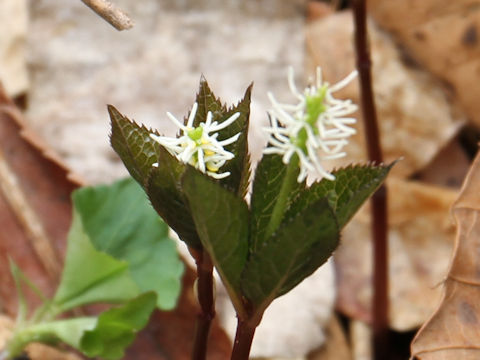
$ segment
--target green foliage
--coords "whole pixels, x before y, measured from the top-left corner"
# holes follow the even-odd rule
[[[311,187],[302,192],[286,213],[285,218],[294,216],[312,203],[322,198],[327,198],[331,207],[335,213],[340,229],[344,227],[351,218],[361,206],[375,191],[385,179],[390,170],[396,162],[389,165],[372,166],[366,165],[362,165],[350,166],[333,172],[336,178],[335,181],[323,179],[319,182],[314,183]]]
[[[282,187],[286,181],[290,181],[291,185],[286,196],[286,200],[282,207],[288,208],[301,191],[305,188],[305,183],[297,183],[295,179],[299,172],[298,167],[292,167],[295,173],[287,178],[287,167],[282,161],[282,156],[276,155],[264,155],[258,165],[255,174],[251,204],[251,234],[250,245],[251,251],[255,252],[271,235],[267,233],[274,209],[279,206],[278,202]]]
[[[273,300],[289,291],[323,264],[333,253],[340,241],[340,230],[358,209],[383,181],[392,166],[361,166],[349,167],[334,172],[335,181],[323,180],[307,188],[304,183],[291,182],[298,176],[298,167],[283,164],[280,155],[265,155],[258,166],[255,176],[250,213],[243,201],[211,179],[193,169],[188,169],[183,178],[184,191],[187,196],[201,241],[214,260],[215,265],[227,287],[237,310],[242,317],[247,310],[251,316],[260,316]],[[278,224],[269,234],[268,230],[276,209],[280,215]],[[250,303],[247,307],[238,300],[247,298]]]
[[[96,302],[118,303],[123,302],[139,294],[139,289],[130,275],[127,262],[116,259],[109,255],[95,249],[85,228],[78,210],[74,209],[73,221],[68,238],[68,245],[65,263],[60,284],[53,300],[60,313],[78,306]]]
[[[172,309],[175,305],[180,289],[180,277],[183,271],[183,265],[177,255],[175,243],[168,237],[168,226],[161,221],[149,203],[143,191],[131,177],[107,186],[86,187],[78,190],[73,195],[75,210],[83,227],[80,234],[87,236],[96,250],[109,255],[128,264],[128,271],[140,292],[153,291],[157,292],[158,306],[163,309]]]
[[[94,317],[80,317],[82,318],[69,319],[45,322],[34,324],[24,328],[16,329],[11,338],[6,345],[6,352],[9,358],[13,358],[21,354],[25,346],[33,341],[47,343],[51,343],[61,341],[79,350],[81,339],[85,331],[93,329],[98,319]]]
[[[112,131],[111,136],[111,145],[120,157],[131,175],[137,182],[143,186],[152,166],[157,160],[158,156],[156,148],[157,146],[156,142],[150,137],[150,133],[158,134],[157,132],[149,130],[143,126],[138,125],[124,116],[113,106],[109,104],[108,110],[111,120]]]
[[[14,262],[10,257],[9,260],[9,265],[10,271],[14,280],[19,304],[18,306],[17,323],[22,323],[25,321],[27,314],[27,305],[25,295],[23,291],[22,284],[22,280],[24,276],[21,270]]]
[[[226,146],[226,149],[236,155],[232,160],[228,162],[222,167],[222,171],[228,171],[232,174],[226,178],[221,180],[222,184],[232,191],[237,193],[239,197],[244,198],[248,189],[250,173],[250,157],[248,153],[248,132],[252,84],[247,89],[243,98],[237,105],[231,108],[225,113],[221,122],[227,119],[238,111],[240,114],[239,118],[229,126],[219,131],[218,141],[220,141],[231,137],[240,132],[240,135],[236,142]]]
[[[199,90],[196,96],[196,101],[198,105],[196,116],[193,123],[193,127],[198,127],[202,122],[206,122],[206,118],[209,111],[212,112],[214,122],[215,121],[219,121],[220,118],[227,119],[223,116],[226,111],[226,106],[222,104],[221,100],[215,96],[213,92],[210,88],[205,78],[202,76],[200,80]],[[185,123],[188,118],[187,116],[185,119]]]
[[[184,201],[184,197],[180,190],[180,176],[186,167],[170,154],[154,140],[150,137],[151,133],[158,135],[154,130],[150,131],[146,128],[137,124],[119,113],[113,106],[109,105],[108,109],[111,120],[112,131],[110,140],[112,146],[124,163],[126,168],[132,176],[145,190],[153,206],[157,212],[188,246],[199,249],[201,245],[195,230],[190,212]],[[158,164],[158,168],[153,167],[154,162]]]
[[[286,293],[311,274],[330,257],[340,241],[340,231],[364,202],[381,184],[393,165],[385,166],[351,166],[334,172],[335,181],[324,179],[307,187],[305,181],[298,183],[299,167],[299,157],[294,153],[287,165],[283,164],[281,155],[264,155],[256,169],[250,208],[243,199],[247,191],[250,172],[247,137],[248,133],[251,86],[246,90],[244,98],[235,106],[228,109],[213,93],[202,76],[196,100],[198,106],[193,126],[197,127],[206,120],[208,112],[212,113],[214,122],[222,123],[237,111],[241,116],[229,126],[218,132],[218,140],[224,140],[240,133],[239,140],[225,147],[236,156],[222,167],[222,171],[228,171],[232,174],[225,179],[216,180],[181,162],[160,145],[153,144],[145,128],[132,123],[126,118],[110,110],[112,121],[112,145],[134,177],[142,184],[156,210],[190,247],[207,250],[227,289],[241,320],[254,318],[259,319],[268,305],[276,298]],[[151,168],[156,161],[158,167]]]
[[[186,166],[150,137],[150,133],[159,134],[138,125],[119,113],[112,105],[108,109],[110,115],[112,127],[111,142],[112,146],[124,163],[133,178],[143,186],[155,210],[189,247],[201,250],[201,243],[195,229],[191,212],[185,201],[181,185],[181,176]],[[234,143],[226,146],[226,150],[235,153],[235,158],[225,164],[221,170],[231,172],[230,176],[219,181],[225,186],[243,198],[248,186],[249,170],[248,141],[247,143],[251,86],[247,89],[244,97],[238,104],[229,109],[214,95],[203,76],[196,99],[198,107],[194,121],[194,127],[198,127],[200,123],[205,122],[208,112],[212,111],[213,121],[221,123],[227,119],[236,112],[240,112],[239,118],[231,125],[219,131],[218,136],[219,141],[226,139],[240,132],[240,138]],[[158,163],[158,167],[152,167],[153,163]]]
[[[231,191],[243,198],[246,193],[248,187],[249,171],[250,165],[248,151],[248,131],[250,110],[250,106],[252,85],[248,87],[242,100],[236,105],[228,109],[214,94],[202,76],[200,83],[200,87],[196,97],[198,107],[194,123],[195,128],[201,123],[205,122],[208,112],[212,112],[213,120],[221,123],[237,112],[241,113],[239,117],[234,123],[218,132],[218,140],[221,141],[240,133],[240,136],[237,141],[225,147],[225,149],[235,154],[235,158],[226,163],[222,168],[222,172],[231,172],[230,176],[219,181]]]
[[[61,341],[79,350],[91,358],[97,356],[109,360],[115,360],[123,357],[125,348],[132,343],[137,332],[146,325],[150,316],[156,305],[156,294],[150,291],[132,299],[118,307],[106,311],[98,317],[84,317],[38,323],[18,330],[13,334],[12,341],[7,342],[6,351],[12,357],[20,354],[25,346],[32,341],[51,343]]]
[[[207,176],[189,166],[183,177],[183,188],[193,213],[195,224],[204,248],[208,251],[219,273],[231,296],[237,311],[242,311],[240,300],[240,276],[246,260],[248,251],[248,208],[245,202],[224,188]]]
[[[6,353],[10,359],[21,353],[24,347],[31,342],[64,342],[91,356],[100,356],[106,359],[118,359],[122,357],[124,348],[130,344],[139,330],[145,326],[154,308],[171,309],[175,306],[180,290],[180,280],[183,270],[183,265],[178,256],[174,242],[168,238],[168,228],[157,215],[149,203],[143,191],[133,179],[128,178],[107,186],[86,187],[73,192],[73,221],[68,237],[68,247],[60,284],[53,299],[48,299],[32,284],[11,260],[10,265],[19,292],[20,310],[16,328],[6,347]],[[62,320],[53,320],[59,315],[76,307],[91,303],[122,304],[118,307],[111,309],[97,317],[85,317]],[[27,311],[21,284],[26,283],[44,302],[34,313],[30,319],[26,319]]]
[[[261,248],[254,252],[245,267],[242,278],[242,286],[245,294],[253,303],[256,310],[261,312],[277,297],[287,292],[312,273],[329,258],[339,242],[339,231],[336,219],[326,199],[320,199],[299,213],[295,217],[283,224],[275,234],[263,244]]]
[[[95,328],[84,332],[80,342],[80,348],[88,357],[100,357],[107,360],[115,360],[123,357],[125,348],[132,343],[138,331],[145,327],[151,314],[155,307],[157,302],[155,293],[151,292],[142,295],[117,308],[113,308],[101,314],[98,319]]]
[[[153,206],[157,212],[188,246],[197,249],[201,249],[201,243],[196,231],[191,213],[184,196],[180,187],[180,180],[181,176],[185,170],[185,165],[177,160],[163,148],[159,149],[159,163],[157,168],[153,168],[150,173],[146,183],[146,191]]]

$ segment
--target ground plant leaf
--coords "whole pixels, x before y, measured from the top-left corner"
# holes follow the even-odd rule
[[[100,357],[107,360],[114,360],[122,358],[126,347],[132,343],[138,331],[145,327],[153,310],[155,309],[157,302],[155,293],[150,292],[141,295],[137,298],[133,299],[119,307],[110,309],[100,315],[94,329],[86,331],[81,338],[80,349],[90,357]]]
[[[251,225],[250,234],[251,232],[250,247],[251,251],[258,249],[266,240],[266,230],[276,203],[277,202],[280,189],[285,179],[287,169],[286,165],[282,162],[282,157],[275,154],[273,155],[264,155],[257,167],[253,184],[253,189],[251,201]],[[289,194],[286,206],[287,209],[299,194],[301,190],[305,188],[305,183],[300,184],[296,183]]]
[[[480,156],[478,153],[466,178],[459,196],[453,207],[453,212],[457,226],[456,244],[449,272],[444,285],[444,296],[437,310],[418,332],[412,343],[411,349],[412,355],[419,359],[426,360],[435,359],[450,360],[462,359],[471,360],[480,358],[480,333],[479,328],[480,298],[480,276],[478,270],[480,263],[477,250],[480,246],[480,187]]]
[[[126,261],[118,260],[107,254],[99,251],[93,246],[82,222],[82,216],[74,209],[73,222],[68,238],[68,246],[65,264],[60,284],[53,299],[55,304],[62,312],[75,307],[97,302],[118,303],[126,301],[139,294],[139,289],[131,275]]]
[[[84,230],[96,250],[103,252],[119,260],[127,261],[130,274],[141,292],[153,291],[157,293],[157,304],[160,309],[169,310],[175,306],[180,290],[180,280],[183,270],[183,265],[177,254],[175,243],[168,236],[168,226],[162,221],[149,203],[146,195],[140,186],[131,178],[127,178],[108,185],[81,188],[74,193],[74,205],[82,219]]]
[[[202,247],[200,240],[197,233],[190,209],[186,203],[185,198],[180,187],[180,180],[181,176],[185,170],[185,165],[176,160],[166,149],[159,148],[159,163],[157,168],[152,169],[146,184],[146,191],[153,206],[157,212],[188,246],[198,249]]]
[[[111,120],[112,131],[111,136],[111,145],[125,164],[125,166],[131,175],[140,185],[144,186],[145,182],[153,164],[158,161],[158,157],[156,149],[156,142],[150,137],[150,133],[159,134],[137,124],[121,114],[115,107],[109,104],[108,110]]]
[[[237,311],[241,311],[238,295],[240,291],[240,275],[247,258],[248,248],[248,209],[247,204],[233,193],[224,188],[212,179],[194,169],[189,167],[185,173],[183,180],[183,188],[191,207],[196,227],[203,245],[211,256],[214,264],[229,292]]]
[[[242,288],[248,299],[254,304],[255,308],[262,311],[277,297],[289,291],[304,279],[311,274],[331,256],[339,242],[339,230],[335,216],[326,198],[316,201],[288,222],[282,224],[276,233],[263,244],[261,248],[252,255],[245,267],[242,277]]]
[[[82,336],[87,331],[95,328],[97,321],[97,317],[81,317],[79,318],[65,319],[35,324],[19,331],[18,336],[19,342],[7,344],[8,350],[11,354],[19,355],[27,344],[22,342],[24,339],[29,342],[34,340],[45,343],[59,341],[59,340],[79,350]]]
[[[362,205],[377,189],[383,183],[394,163],[387,166],[380,166],[360,165],[350,166],[333,172],[336,178],[334,181],[323,179],[302,192],[287,212],[285,219],[293,216],[304,209],[310,204],[322,198],[326,197],[335,214],[340,228],[343,228],[346,224]]]
[[[25,277],[21,270],[15,263],[12,259],[9,259],[10,265],[10,272],[15,282],[17,296],[18,300],[17,321],[23,322],[26,318],[28,310],[28,307],[25,295],[23,289],[22,285],[22,281]]]

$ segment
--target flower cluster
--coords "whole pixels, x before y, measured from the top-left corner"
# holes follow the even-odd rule
[[[218,131],[230,126],[241,115],[238,111],[220,124],[216,121],[213,121],[213,114],[208,111],[205,123],[200,123],[198,127],[193,127],[194,121],[198,107],[198,103],[194,103],[186,125],[184,125],[170,113],[166,113],[170,120],[180,128],[183,133],[180,137],[174,138],[150,134],[151,138],[167,149],[173,155],[182,162],[187,163],[216,179],[223,179],[231,174],[228,172],[218,173],[219,169],[229,160],[233,159],[234,154],[224,149],[224,147],[236,141],[240,135],[239,133],[227,139],[221,141],[217,141]],[[158,166],[157,163],[152,166]]]
[[[334,176],[323,168],[320,160],[335,159],[345,156],[345,152],[342,152],[343,147],[348,143],[347,138],[357,132],[348,126],[355,123],[356,119],[348,116],[357,110],[357,106],[349,100],[343,100],[335,99],[332,94],[344,87],[358,74],[355,70],[340,82],[332,86],[327,82],[323,82],[320,68],[317,68],[316,81],[315,85],[307,87],[302,94],[297,89],[294,82],[293,68],[289,68],[288,81],[291,91],[298,100],[298,104],[283,104],[278,102],[270,92],[268,95],[273,107],[269,112],[271,126],[263,130],[270,134],[269,142],[270,146],[263,150],[267,154],[273,153],[283,155],[283,161],[286,165],[294,154],[298,156],[300,163],[300,173],[296,181],[301,182],[306,178],[308,171],[315,171],[323,177],[334,181]]]

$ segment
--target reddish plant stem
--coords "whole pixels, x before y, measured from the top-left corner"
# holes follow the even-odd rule
[[[200,307],[200,311],[197,317],[192,354],[192,360],[206,360],[208,340],[212,321],[215,316],[215,307],[214,300],[215,296],[214,291],[213,264],[209,255],[204,249],[200,252],[191,252],[196,261],[197,271],[197,295]]]
[[[247,321],[243,321],[239,319],[238,321],[236,334],[232,353],[231,360],[248,360],[254,335],[256,329],[256,325],[252,325]]]
[[[387,202],[386,189],[383,184],[372,197],[371,204],[374,266],[373,273],[373,283],[374,291],[372,305],[373,350],[374,360],[388,359],[388,260],[387,225]],[[361,106],[365,129],[367,147],[369,160],[379,165],[383,161],[381,146],[373,93],[371,74],[371,63],[367,35],[366,0],[352,0],[355,28],[355,44],[361,91]]]

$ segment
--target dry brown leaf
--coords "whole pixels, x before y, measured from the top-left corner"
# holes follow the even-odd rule
[[[457,234],[452,262],[444,288],[444,294],[442,302],[434,314],[422,327],[413,341],[411,350],[413,355],[422,360],[453,360],[460,359],[467,360],[480,358],[480,328],[479,324],[480,304],[480,259],[479,255],[480,243],[480,154],[478,154],[466,178],[459,196],[453,207],[453,212],[457,226]]]
[[[469,169],[471,160],[469,159],[457,138],[442,149],[428,165],[415,175],[415,179],[419,181],[431,184],[459,189]]]
[[[399,177],[406,177],[418,171],[431,161],[438,152],[442,148],[454,137],[464,120],[451,105],[435,79],[423,71],[409,67],[403,61],[400,53],[390,37],[380,31],[374,26],[369,26],[372,51],[374,88],[384,157],[387,162],[403,157],[405,158],[394,167],[392,174]],[[321,66],[326,79],[332,83],[340,80],[352,71],[355,65],[355,58],[353,46],[353,31],[352,16],[350,12],[342,12],[323,18],[308,25],[306,37],[308,52],[313,66]],[[363,127],[360,114],[357,114],[357,134],[351,138],[349,145],[345,149],[349,156],[340,162],[335,162],[334,165],[343,165],[347,162],[363,161],[367,158],[365,150]],[[352,83],[337,95],[352,99],[355,103],[359,104],[359,95],[357,83]]]
[[[440,289],[435,286],[442,281],[447,271],[449,258],[453,244],[454,229],[448,211],[456,196],[456,192],[448,189],[426,185],[420,183],[392,178],[387,180],[389,214],[390,280],[390,301],[391,305],[390,324],[393,329],[403,331],[418,327],[427,319],[440,299]],[[370,318],[371,291],[371,239],[368,207],[364,207],[344,230],[340,247],[335,255],[337,269],[338,291],[337,307],[350,317],[368,322]]]
[[[15,314],[17,301],[15,287],[9,269],[9,258],[13,259],[26,275],[38,285],[40,289],[50,294],[58,280],[66,243],[65,239],[71,222],[71,205],[70,194],[81,182],[69,176],[69,172],[63,165],[26,126],[19,111],[7,97],[4,91],[0,86],[0,256],[0,305],[3,311],[11,315]],[[39,300],[31,294],[27,298],[30,305],[36,304]]]
[[[392,32],[412,57],[445,82],[468,115],[476,124],[480,126],[480,104],[478,100],[480,79],[480,0],[474,0],[402,0],[369,0],[370,12],[378,23],[384,28]]]

